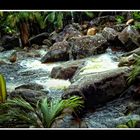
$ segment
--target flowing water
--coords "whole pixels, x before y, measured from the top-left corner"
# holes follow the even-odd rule
[[[19,52],[18,54],[18,58],[17,62],[12,64],[8,60],[9,55],[10,51],[6,52],[1,52],[0,55],[0,60],[3,60],[2,59],[8,63],[0,65],[0,72],[4,75],[6,79],[7,87],[8,92],[9,92],[15,89],[15,87],[22,85],[22,84],[35,83],[42,85],[44,87],[43,91],[47,91],[48,95],[52,97],[53,98],[60,98],[65,89],[68,88],[71,83],[69,80],[65,80],[55,79],[51,78],[50,75],[52,68],[58,66],[59,66],[66,62],[59,62],[44,64],[41,63],[40,60],[44,53],[41,52],[42,50],[40,52],[41,56],[32,58],[33,57],[28,57],[23,53]],[[87,113],[83,119],[86,123],[88,127],[93,128],[103,128],[114,127],[119,123],[126,122],[131,117],[135,119],[140,120],[139,116],[134,114],[134,115],[125,116],[123,112],[125,109],[127,105],[126,106],[128,100],[122,100],[116,100],[116,102],[110,103],[109,103],[105,106],[97,110],[93,113]],[[118,53],[114,54],[109,48],[105,54],[103,54],[87,58],[85,58],[85,66],[81,70],[81,74],[86,74],[91,72],[99,72],[117,68],[118,62],[116,61],[118,57],[121,53]],[[72,127],[67,124],[65,127]]]

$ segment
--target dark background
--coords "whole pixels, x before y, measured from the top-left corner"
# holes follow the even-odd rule
[[[28,10],[30,9],[35,10],[57,10],[55,9],[61,10],[59,9],[66,10],[71,10],[69,9],[76,10],[100,10],[106,9],[104,10],[132,10],[130,9],[136,10],[140,9],[139,3],[135,0],[0,0],[0,9],[2,10],[6,9],[5,10],[25,10],[25,9]]]

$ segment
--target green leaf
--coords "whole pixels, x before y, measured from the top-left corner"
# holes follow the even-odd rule
[[[51,12],[53,13],[49,13],[46,18],[45,21],[47,20],[52,23],[54,22],[55,18],[55,12]]]
[[[51,126],[56,119],[57,118],[60,116],[65,108],[69,108],[73,110],[79,107],[82,107],[83,102],[80,97],[74,96],[70,98],[65,100],[56,100],[49,102],[47,98],[41,100],[41,101],[38,106],[39,108],[37,109],[41,110],[41,112],[43,115],[43,120],[44,126],[48,128],[51,127]]]
[[[94,13],[92,12],[85,12],[85,13],[88,17],[93,18],[94,17]]]
[[[119,126],[118,124],[116,128],[130,128],[128,126],[124,124],[120,124]]]
[[[5,101],[7,97],[6,84],[6,82],[3,75],[1,73],[0,76],[0,102],[5,102]]]
[[[130,128],[135,128],[137,121],[135,120],[130,120],[125,124]]]

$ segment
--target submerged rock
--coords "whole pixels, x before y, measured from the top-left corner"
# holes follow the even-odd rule
[[[119,68],[111,70],[110,70],[103,72],[92,74],[82,76],[81,78],[69,86],[69,87],[62,96],[63,99],[68,98],[71,96],[76,95],[82,96],[85,101],[85,106],[88,108],[93,108],[99,105],[100,104],[105,104],[105,103],[114,99],[118,96],[123,93],[123,92],[127,87],[126,79],[126,75],[128,74],[129,69],[126,67],[121,67],[123,68]]]

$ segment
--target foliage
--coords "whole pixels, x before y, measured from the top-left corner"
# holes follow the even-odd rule
[[[64,109],[67,108],[71,109],[73,111],[78,107],[82,107],[83,101],[78,99],[80,99],[80,98],[75,96],[65,100],[58,100],[50,102],[49,103],[47,98],[42,100],[38,105],[43,116],[43,120],[42,121],[46,128],[47,127],[51,127],[52,123],[54,122],[56,118],[62,114]]]
[[[130,83],[134,82],[134,81],[137,77],[138,76],[140,75],[140,58],[137,58],[132,70],[129,74],[129,75],[127,79],[129,85]]]
[[[132,16],[135,20],[140,21],[140,12],[138,11],[134,11],[136,12],[132,12]]]
[[[8,122],[11,120],[21,121],[30,125],[30,126],[37,127],[51,127],[51,126],[56,120],[59,116],[63,114],[64,109],[68,108],[72,110],[70,111],[73,112],[77,109],[80,110],[83,105],[83,100],[79,97],[74,96],[70,98],[65,100],[59,100],[49,101],[47,97],[43,99],[38,101],[37,105],[32,105],[23,99],[21,98],[8,99],[7,102],[0,105],[0,111],[2,112],[3,109],[5,109],[9,111],[0,115],[0,124]],[[64,112],[66,113],[70,113],[70,112]]]
[[[12,27],[17,27],[18,29],[18,24],[23,21],[27,21],[36,22],[40,25],[40,29],[41,27],[42,29],[46,27],[45,25],[44,18],[45,14],[43,15],[42,13],[38,12],[13,12],[9,13],[9,14],[6,19],[6,22],[9,23],[9,25],[8,23],[9,27],[14,28]]]
[[[5,102],[5,101],[7,97],[6,86],[6,82],[3,75],[1,73],[0,76],[0,102]]]
[[[119,128],[135,128],[137,121],[138,120],[134,120],[130,119],[129,121],[124,124],[120,124],[115,127]]]
[[[84,13],[89,17],[92,18],[96,15],[92,12],[85,11]]]
[[[125,19],[124,16],[118,15],[117,14],[116,19],[117,23],[121,24],[122,23],[123,23]]]
[[[64,16],[63,12],[52,12],[48,13],[48,14],[45,19],[44,21],[47,22],[48,21],[54,25],[54,28],[58,28],[59,29],[63,28],[63,14]]]
[[[136,23],[132,26],[136,29],[140,29],[140,22],[135,22]]]

